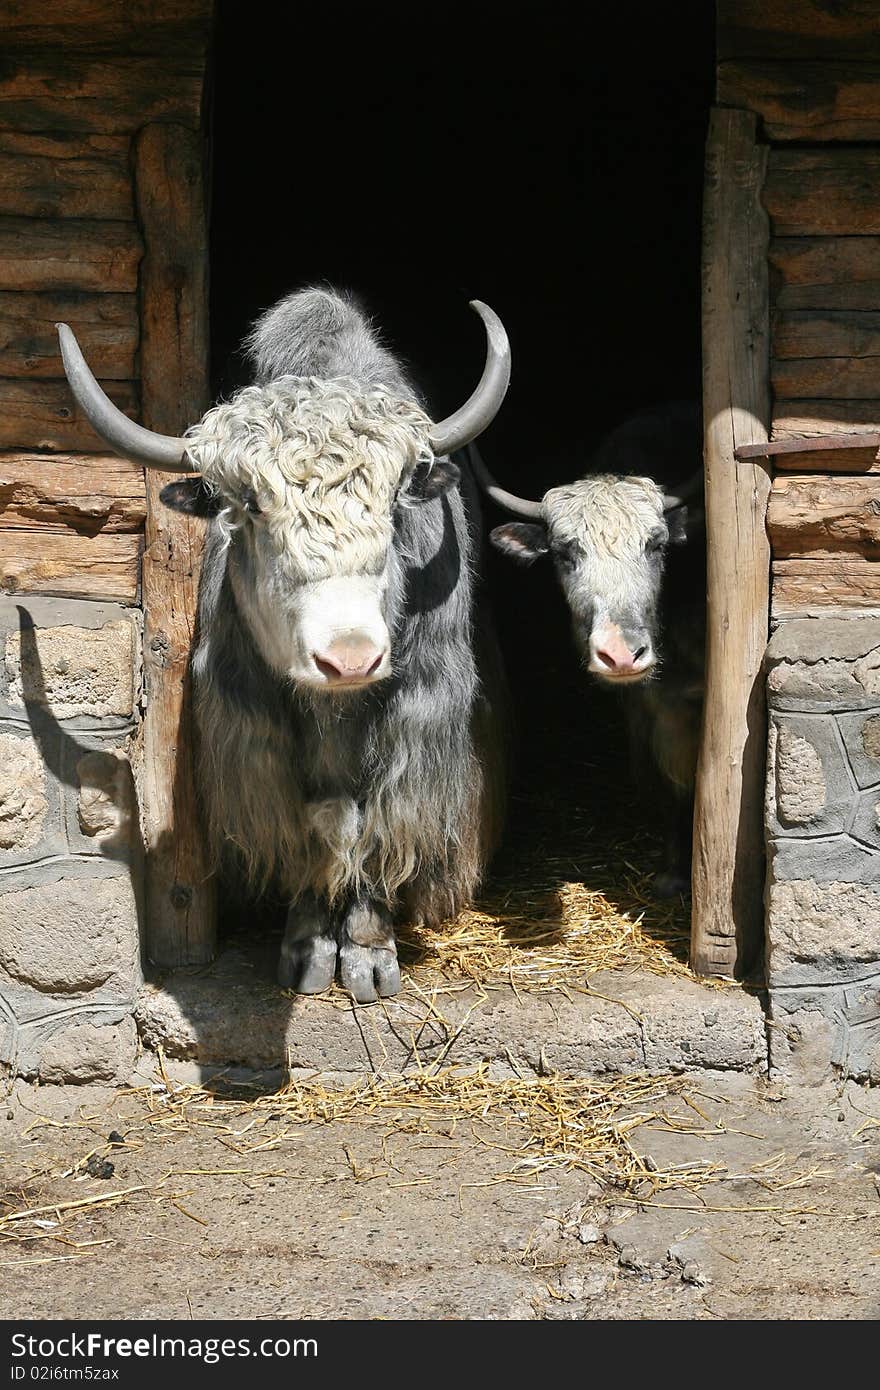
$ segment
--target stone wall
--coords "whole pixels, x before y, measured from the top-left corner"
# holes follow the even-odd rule
[[[133,1008],[141,977],[139,912],[142,900],[140,838],[131,758],[140,702],[140,613],[116,604],[47,598],[0,599],[0,1062],[16,1073],[49,1081],[126,1080],[138,1050]]]
[[[777,1073],[805,1082],[824,1080],[832,1073],[880,1082],[880,619],[851,617],[794,620],[780,625],[768,648],[769,751],[766,814],[768,842],[767,919],[767,973],[770,1001],[770,1059]]]

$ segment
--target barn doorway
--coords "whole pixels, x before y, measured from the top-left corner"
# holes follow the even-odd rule
[[[640,407],[700,395],[700,248],[704,145],[714,85],[714,7],[693,4],[677,19],[629,0],[603,15],[602,39],[591,43],[579,6],[554,6],[506,28],[470,9],[414,18],[347,15],[343,27],[329,10],[280,7],[259,26],[232,0],[219,0],[215,49],[212,134],[211,302],[213,393],[226,394],[249,378],[237,346],[256,313],[299,283],[323,280],[356,288],[430,392],[435,411],[441,415],[465,399],[481,367],[483,337],[466,301],[482,297],[502,315],[512,339],[515,372],[509,399],[483,445],[487,462],[507,487],[529,497],[579,474],[600,435]],[[591,875],[626,903],[650,902],[650,876],[659,866],[660,828],[628,780],[619,708],[583,676],[570,643],[566,608],[547,566],[522,573],[490,551],[486,568],[521,732],[506,852],[509,859],[537,841],[565,874]],[[684,935],[688,907],[677,906]]]

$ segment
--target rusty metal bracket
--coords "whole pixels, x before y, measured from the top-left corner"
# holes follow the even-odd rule
[[[839,449],[872,448],[879,450],[875,458],[880,462],[880,433],[872,432],[860,434],[834,434],[743,445],[735,449],[734,454],[737,460],[745,460],[757,457],[770,457],[781,454],[820,451],[831,451]]]

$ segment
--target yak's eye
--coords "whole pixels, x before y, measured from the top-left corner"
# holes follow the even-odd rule
[[[657,530],[649,535],[646,540],[644,549],[646,554],[651,554],[660,551],[665,543],[666,537],[663,531]]]
[[[257,501],[255,493],[252,489],[246,489],[241,496],[241,503],[245,510],[254,515],[261,515],[261,510]]]

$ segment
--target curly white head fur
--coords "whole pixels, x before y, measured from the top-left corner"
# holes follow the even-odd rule
[[[267,664],[296,683],[315,689],[355,689],[391,673],[391,654],[385,602],[389,588],[395,501],[419,464],[431,465],[430,420],[415,402],[398,397],[381,386],[368,386],[346,379],[322,380],[285,376],[265,385],[250,386],[211,410],[187,434],[188,455],[220,502],[218,525],[232,547],[230,575],[239,605],[245,610]]]

